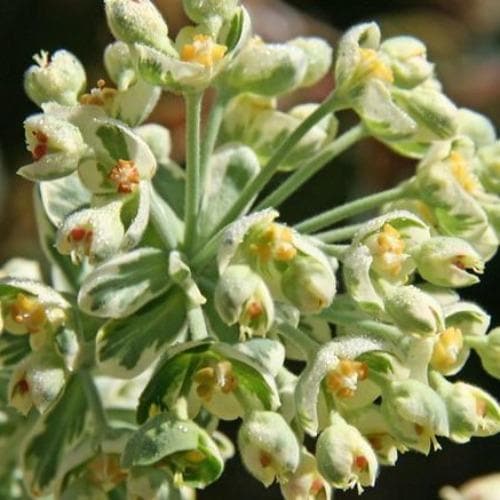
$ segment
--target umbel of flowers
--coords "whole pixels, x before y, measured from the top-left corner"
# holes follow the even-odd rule
[[[422,42],[406,35],[383,40],[376,23],[361,24],[347,31],[334,49],[319,38],[301,38],[274,45],[254,36],[247,10],[236,0],[183,0],[191,23],[171,39],[166,22],[150,0],[104,0],[107,19],[116,41],[105,49],[104,62],[108,74],[89,90],[79,59],[66,51],[39,54],[25,76],[25,92],[42,109],[25,120],[26,143],[33,160],[18,172],[32,181],[40,242],[50,265],[50,286],[44,283],[37,264],[17,258],[4,265],[0,286],[1,322],[0,497],[187,499],[222,475],[225,462],[237,451],[250,474],[267,486],[277,481],[286,500],[329,498],[333,489],[373,487],[382,466],[395,465],[399,454],[412,451],[428,454],[445,437],[462,444],[477,436],[492,436],[500,430],[500,406],[482,389],[455,379],[474,349],[490,376],[500,378],[500,335],[481,306],[461,299],[457,289],[475,284],[498,248],[500,232],[500,143],[488,119],[470,110],[457,108],[444,94]],[[364,137],[373,137],[403,156],[419,161],[414,176],[399,185],[334,208],[292,226],[279,219],[278,206],[332,159]],[[181,94],[186,102],[186,163],[183,169],[170,158],[170,134],[162,125],[144,123],[163,91]],[[281,110],[277,98],[317,82],[333,70],[336,86],[326,101]],[[339,135],[337,111],[353,109],[360,123]],[[207,88],[218,95],[206,124],[200,125],[201,101]],[[240,421],[236,446],[217,429],[223,420]],[[287,171],[285,180],[265,197],[258,195],[278,171]],[[348,219],[377,209],[378,216],[353,225]]]

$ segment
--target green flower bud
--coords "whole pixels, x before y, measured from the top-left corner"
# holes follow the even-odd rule
[[[328,72],[332,64],[332,55],[333,51],[330,45],[324,40],[320,38],[312,37],[307,38],[299,37],[288,42],[288,44],[299,48],[304,51],[307,58],[307,70],[300,85],[304,87],[312,86],[323,78]]]
[[[224,84],[240,92],[249,92],[266,96],[275,96],[289,92],[298,87],[304,79],[308,67],[306,53],[301,49],[292,45],[282,44],[266,44],[259,38],[252,38],[224,74]]]
[[[27,415],[33,406],[41,413],[45,412],[57,397],[64,386],[66,377],[63,362],[55,353],[40,351],[30,355],[18,364],[11,375],[8,388],[8,397],[9,405],[15,408],[24,415]]]
[[[360,494],[363,490],[363,486],[374,486],[378,470],[378,463],[377,458],[372,448],[356,427],[348,424],[337,412],[331,418],[331,425],[322,432],[316,444],[316,457],[318,465],[318,469],[322,476],[336,488],[345,490],[356,486]]]
[[[416,380],[409,379],[401,381],[393,381],[384,388],[383,396],[382,411],[390,424],[392,431],[404,444],[425,454],[429,454],[431,442],[436,450],[440,448],[435,436],[449,436],[449,427],[446,406],[438,394],[425,384]]]
[[[88,149],[78,128],[65,120],[61,120],[49,114],[37,114],[29,117],[24,123],[27,148],[31,152],[34,162],[19,169],[18,173],[29,180],[38,181],[51,180],[66,176],[76,170],[82,157],[87,153]]]
[[[336,292],[336,284],[335,277],[330,266],[310,256],[298,256],[283,274],[282,281],[282,287],[283,293],[288,300],[304,314],[312,314],[317,313],[330,305]]]
[[[408,36],[400,36],[388,39],[383,42],[380,47],[380,52],[386,56],[394,77],[394,84],[399,87],[406,88],[412,88],[420,84],[432,76],[434,71],[434,65],[427,60],[427,55],[426,46],[418,39]]]
[[[500,432],[500,407],[497,401],[485,391],[472,385],[461,382],[450,383],[442,376],[434,372],[431,375],[431,382],[437,392],[443,399],[447,407],[450,427],[450,440],[460,443],[468,442],[472,436],[491,436]]]
[[[226,20],[231,18],[238,6],[239,0],[183,0],[183,6],[186,13],[189,18],[196,23],[203,23],[208,21],[208,19],[215,17],[219,17]]]
[[[500,379],[500,328],[495,328],[487,335],[483,337],[470,337],[466,339],[467,344],[473,348],[480,358],[483,368],[487,372],[493,377]]]
[[[214,299],[216,308],[224,322],[230,325],[240,323],[240,335],[244,337],[253,335],[264,336],[270,329],[274,321],[274,304],[268,288],[260,276],[244,265],[232,265],[227,268],[222,275],[217,285]]]
[[[99,208],[85,209],[74,213],[67,217],[58,231],[56,239],[56,246],[59,252],[64,255],[70,255],[73,263],[80,263],[86,256],[91,263],[108,258],[116,254],[120,247],[125,234],[124,227],[120,215],[123,204],[116,201]]]
[[[113,35],[118,39],[128,44],[141,43],[165,52],[171,51],[171,43],[168,37],[168,28],[161,14],[150,0],[105,0],[105,7],[108,24]]]
[[[298,469],[300,458],[300,448],[295,435],[281,415],[273,412],[253,412],[245,419],[238,432],[238,445],[243,463],[251,474],[266,486],[271,485],[276,478],[281,482],[286,482],[287,478]]]
[[[160,125],[151,123],[149,124],[143,125],[135,129],[135,133],[147,144],[156,159],[157,163],[165,165],[169,162],[170,154],[171,154],[172,142],[170,131],[166,128]]]
[[[132,498],[141,498],[153,500],[185,500],[186,498],[181,490],[186,487],[177,488],[173,483],[173,479],[168,471],[160,468],[146,467],[135,467],[130,470],[127,480],[127,493]]]
[[[104,52],[104,63],[106,70],[113,81],[116,83],[118,90],[127,90],[131,85],[135,83],[137,79],[131,56],[129,47],[125,42],[117,41],[107,46]]]
[[[285,500],[330,500],[331,496],[331,487],[319,473],[315,457],[304,449],[302,449],[300,457],[300,462],[297,469],[288,479],[285,483],[280,484],[280,490]]]
[[[421,336],[433,335],[444,328],[444,318],[441,305],[433,298],[412,285],[406,286],[391,287],[387,292],[384,300],[386,310],[396,325],[404,331]]]
[[[441,500],[472,500],[476,499],[487,500],[496,500],[490,496],[500,490],[500,473],[493,473],[469,480],[457,489],[451,486],[446,486],[440,489],[439,493]]]
[[[496,194],[500,194],[500,141],[496,141],[495,143],[482,147],[478,150],[478,156],[480,160],[479,173],[480,178],[486,189]]]
[[[39,55],[35,55],[34,59],[37,64],[30,67],[26,72],[24,78],[24,85],[25,91],[31,100],[40,106],[44,103],[53,101],[65,106],[69,106],[77,104],[79,95],[83,90],[86,84],[86,77],[84,68],[76,57],[68,51],[60,50],[54,53],[52,57],[46,52],[42,51]]]
[[[458,125],[457,134],[469,137],[474,143],[477,148],[490,145],[496,142],[496,133],[495,128],[490,120],[483,115],[467,108],[460,108],[457,115]]]
[[[479,282],[479,277],[467,271],[470,269],[476,273],[482,274],[484,267],[484,261],[469,243],[459,238],[447,237],[434,237],[422,243],[412,255],[416,262],[419,274],[426,280],[435,285],[449,287],[465,287]]]

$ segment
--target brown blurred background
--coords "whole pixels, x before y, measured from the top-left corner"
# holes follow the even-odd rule
[[[360,21],[377,20],[385,37],[400,34],[411,34],[424,40],[428,46],[429,58],[437,63],[438,74],[449,96],[459,105],[473,108],[489,116],[496,124],[500,124],[500,0],[353,0],[242,0],[253,16],[255,31],[268,41],[281,41],[300,35],[324,36],[334,45],[341,31]],[[90,86],[104,75],[101,60],[102,49],[112,40],[103,16],[102,0],[0,0],[0,46],[2,50],[0,69],[0,235],[0,263],[11,255],[40,258],[32,214],[31,184],[13,175],[17,168],[30,160],[24,145],[22,121],[37,109],[24,95],[22,89],[22,74],[31,63],[31,56],[41,49],[52,51],[63,47],[75,53],[86,66]],[[364,493],[363,499],[433,499],[442,484],[459,484],[471,477],[500,469],[500,441],[499,437],[486,440],[475,440],[470,444],[458,447],[445,441],[443,450],[428,457],[412,454],[401,456],[396,467],[383,469],[375,488]],[[291,222],[354,196],[391,186],[412,172],[413,163],[397,157],[373,141],[365,141],[319,174],[296,196],[290,199],[281,209],[283,219]],[[281,498],[276,488],[265,490],[243,471],[236,458],[227,464],[225,477],[220,482],[200,494],[200,499],[225,500],[238,496],[239,500]],[[494,326],[499,323],[500,313],[497,295],[500,261],[498,257],[489,264],[481,284],[463,292],[466,297],[477,301],[492,314]],[[174,156],[181,162],[183,153],[183,107],[179,96],[165,96],[152,119],[163,123],[171,129],[174,139]],[[500,392],[498,383],[482,374],[477,358],[472,357],[462,375],[467,381],[480,384],[498,397]],[[329,77],[310,90],[281,100],[284,107],[298,101],[319,101],[328,93],[333,83]],[[173,34],[186,23],[178,0],[158,0]],[[336,499],[356,498],[358,494],[339,492]],[[234,428],[228,427],[228,433],[234,433]]]

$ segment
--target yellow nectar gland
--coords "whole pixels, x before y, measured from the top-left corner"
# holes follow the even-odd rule
[[[377,53],[374,49],[364,48],[360,48],[360,62],[357,71],[359,77],[363,77],[366,76],[375,78],[389,83],[393,83],[394,79],[393,73],[389,66],[388,66],[382,61]]]
[[[387,223],[385,223],[376,240],[377,244],[376,253],[382,258],[383,266],[391,275],[396,276],[401,272],[403,259],[402,260],[402,255],[405,249],[405,243],[400,234],[394,227]]]
[[[101,79],[97,81],[97,88],[93,88],[90,94],[83,94],[80,98],[80,104],[85,105],[104,106],[116,96],[117,90],[106,86],[105,80]]]
[[[250,250],[258,256],[261,261],[268,261],[271,259],[282,262],[288,262],[294,259],[297,254],[297,250],[293,243],[293,233],[290,228],[278,224],[272,223],[263,233],[258,242],[250,245]]]
[[[227,51],[227,47],[226,46],[215,43],[213,39],[207,35],[199,34],[194,36],[193,43],[184,45],[181,51],[181,60],[183,61],[197,63],[207,68],[211,68],[222,59]]]
[[[471,194],[479,190],[479,184],[476,178],[471,172],[468,164],[461,154],[455,151],[450,154],[449,159],[451,166],[451,171],[453,175],[457,181],[462,187],[465,191]]]
[[[194,377],[194,381],[198,384],[196,390],[197,395],[202,399],[208,402],[212,399],[214,392],[218,391],[224,394],[228,394],[232,392],[237,388],[238,384],[237,378],[233,372],[232,365],[229,361],[220,361],[213,365],[202,368],[195,373]]]
[[[19,293],[16,298],[15,302],[10,306],[10,313],[13,320],[17,323],[24,326],[30,334],[34,334],[43,329],[47,321],[47,316],[44,306],[36,299],[21,293]]]
[[[183,454],[183,458],[188,462],[192,464],[198,464],[202,462],[206,459],[206,455],[200,451],[198,450],[191,450]]]
[[[118,193],[129,194],[135,191],[140,181],[139,173],[134,161],[130,160],[125,160],[119,159],[116,165],[112,169],[107,177],[117,186]]]
[[[336,368],[328,373],[326,377],[326,384],[329,391],[339,398],[349,398],[354,396],[357,388],[358,382],[366,379],[368,375],[368,366],[364,363],[347,359],[341,359]]]
[[[463,336],[461,330],[455,327],[450,327],[439,333],[436,343],[435,343],[431,360],[431,366],[438,371],[445,371],[451,368],[457,361],[459,355],[463,348]]]

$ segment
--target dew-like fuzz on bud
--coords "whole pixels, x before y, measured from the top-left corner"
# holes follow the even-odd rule
[[[35,298],[19,293],[16,298],[15,302],[10,307],[10,315],[14,322],[25,327],[29,333],[34,334],[43,329],[47,322],[47,315],[44,306]]]
[[[181,54],[181,60],[187,62],[197,63],[207,68],[211,68],[222,59],[227,51],[227,47],[226,46],[215,43],[213,39],[207,35],[199,34],[194,36],[192,44],[187,44],[182,47]]]
[[[232,364],[228,361],[220,361],[211,366],[207,366],[198,370],[194,376],[194,380],[197,385],[196,390],[197,395],[203,400],[209,402],[212,398],[215,392],[220,392],[223,394],[229,394],[237,388],[238,384],[238,380],[233,371]]]
[[[359,382],[366,379],[368,375],[368,366],[364,363],[347,359],[341,359],[336,368],[328,373],[326,377],[326,384],[329,391],[336,396],[340,398],[349,398],[354,396]]]
[[[450,327],[439,333],[439,334],[434,347],[431,360],[431,366],[435,369],[441,372],[446,371],[452,367],[457,361],[459,355],[463,348],[463,336],[461,330],[455,327]]]

